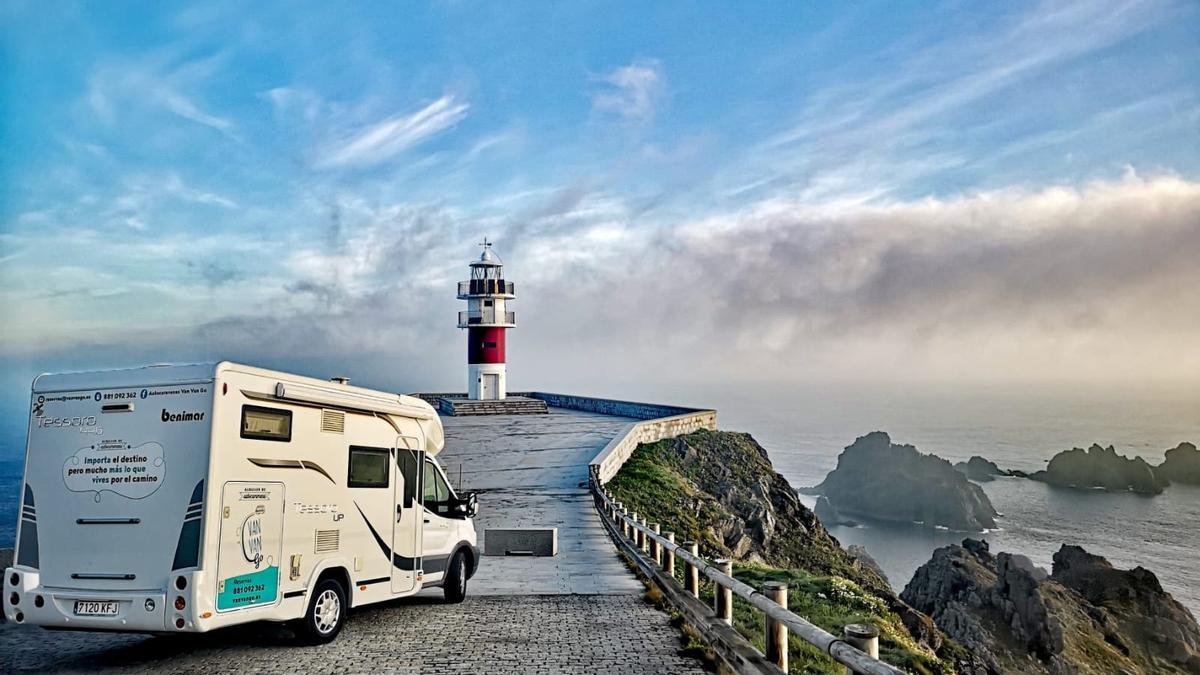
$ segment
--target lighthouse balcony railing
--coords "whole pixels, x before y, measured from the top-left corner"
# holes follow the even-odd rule
[[[460,311],[458,314],[458,327],[481,326],[515,326],[515,313],[510,311],[502,312],[498,312],[494,310],[484,310],[480,311]]]
[[[503,296],[514,297],[514,283],[501,279],[474,279],[467,281],[458,282],[458,299],[480,296]]]

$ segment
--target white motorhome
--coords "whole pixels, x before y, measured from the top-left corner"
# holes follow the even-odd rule
[[[42,375],[34,380],[15,561],[4,573],[4,610],[9,621],[61,629],[155,632],[200,632],[251,621],[294,621],[298,634],[310,642],[327,642],[338,635],[349,609],[416,593],[426,586],[441,586],[447,601],[461,601],[479,560],[473,523],[475,494],[457,496],[435,458],[443,446],[443,429],[435,411],[421,399],[224,362],[218,364],[157,366],[100,372]]]

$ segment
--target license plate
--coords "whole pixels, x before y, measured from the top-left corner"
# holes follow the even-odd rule
[[[77,600],[74,604],[74,614],[77,616],[114,616],[118,614],[119,610],[119,601],[87,601]]]

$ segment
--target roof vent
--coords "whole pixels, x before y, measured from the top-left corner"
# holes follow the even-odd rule
[[[338,384],[345,385],[349,385],[350,381],[349,377],[340,376],[330,378],[330,381]]]

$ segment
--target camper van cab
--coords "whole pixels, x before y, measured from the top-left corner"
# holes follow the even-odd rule
[[[329,642],[338,634],[350,609],[440,586],[449,602],[461,601],[479,560],[473,523],[475,494],[457,495],[435,457],[443,447],[443,430],[435,411],[423,400],[225,362],[213,365],[172,365],[87,373],[40,375],[34,382],[14,565],[4,572],[4,611],[9,621],[62,629],[195,633],[252,621],[295,621],[296,632],[309,642]]]

